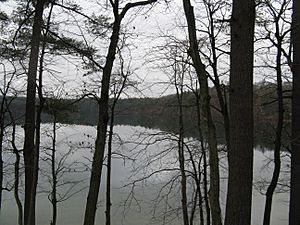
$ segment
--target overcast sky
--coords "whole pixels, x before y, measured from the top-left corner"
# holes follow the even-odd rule
[[[132,79],[139,82],[139,88],[143,93],[138,93],[131,90],[127,92],[132,96],[142,96],[155,97],[167,94],[174,93],[174,89],[167,84],[171,78],[167,77],[173,74],[170,70],[158,68],[167,64],[167,62],[160,58],[165,44],[170,44],[171,40],[185,40],[187,37],[185,23],[185,18],[182,9],[182,2],[179,0],[174,0],[167,5],[164,1],[160,1],[152,7],[141,7],[130,10],[124,19],[122,24],[121,41],[126,37],[127,48],[122,49],[122,55],[124,59],[125,68],[129,68],[133,72]],[[85,76],[86,72],[82,66],[82,58],[73,56],[55,57],[45,55],[49,62],[47,66],[48,70],[44,80],[48,92],[57,92],[58,88],[62,92],[67,92],[70,94],[80,94],[84,86],[96,90],[101,78],[101,73]],[[98,50],[98,54],[103,58],[98,61],[102,64],[105,62],[103,56],[105,56],[109,42],[109,34],[107,39],[96,39],[87,32],[84,23],[85,18],[55,6],[53,18],[56,23],[56,27],[66,36],[73,37],[81,41],[86,41]],[[199,43],[202,50],[209,56],[210,50],[203,43],[207,42],[208,38],[205,32],[207,29],[207,21],[206,12],[202,1],[198,1],[194,3],[197,19],[197,27],[201,32],[198,33]],[[88,1],[79,0],[73,1],[80,5],[86,15],[103,15],[112,17],[111,7],[104,1]],[[223,55],[220,59],[219,67],[221,73],[228,73],[220,78],[226,83],[228,79],[229,61],[229,56]],[[15,7],[14,1],[8,1],[0,4],[2,10],[10,14]],[[271,73],[267,70],[256,69],[255,82],[262,80],[264,76]],[[225,34],[219,35],[218,44],[222,45],[229,40],[229,28],[224,30]],[[229,18],[231,8],[229,6],[216,16],[225,15],[225,18]],[[222,48],[228,51],[229,47],[227,42],[227,46]],[[45,9],[45,18],[49,10]],[[123,0],[123,5],[129,1]],[[207,66],[204,55],[203,57],[204,62]],[[114,63],[118,65],[118,58]],[[256,57],[256,61],[262,60]],[[115,71],[117,71],[117,65]]]

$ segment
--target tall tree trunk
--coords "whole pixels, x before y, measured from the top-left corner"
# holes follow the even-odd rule
[[[14,179],[15,177],[14,184],[14,197],[16,201],[18,213],[18,225],[23,225],[23,208],[21,200],[19,196],[19,189],[20,169],[20,164],[21,158],[20,153],[15,143],[16,143],[16,125],[11,111],[8,108],[8,111],[10,118],[12,122],[12,137],[11,144],[13,148],[13,152],[15,155],[16,159],[14,165]]]
[[[17,204],[18,212],[18,225],[23,225],[23,214],[22,209],[23,211],[22,204],[22,203],[19,196],[19,186],[20,172],[19,174],[20,166],[20,154],[18,150],[15,145],[15,127],[14,127],[12,144],[13,144],[14,153],[16,157],[16,160],[14,166],[15,179],[14,186],[14,196]]]
[[[0,116],[0,212],[1,214],[2,205],[2,201],[3,183],[4,172],[3,163],[3,147],[4,129],[4,114],[3,109],[4,103],[4,99],[2,99],[1,109]],[[4,97],[5,96],[1,97],[4,98]]]
[[[230,100],[230,148],[228,152],[228,164],[229,170],[228,187],[226,207],[225,225],[251,225],[251,219],[252,190],[253,172],[253,59],[255,7],[255,0],[233,0],[233,11],[231,21],[231,49]]]
[[[219,180],[219,164],[217,144],[215,129],[211,113],[210,104],[210,100],[208,84],[208,79],[206,73],[205,68],[200,58],[198,47],[198,42],[196,37],[196,33],[195,18],[193,8],[189,0],[183,0],[183,4],[186,18],[188,26],[189,40],[190,46],[188,51],[193,61],[193,64],[197,74],[200,85],[200,90],[201,102],[202,110],[206,124],[207,132],[207,138],[209,149],[210,180],[210,192],[209,196],[212,218],[212,225],[218,225],[222,224],[221,213],[219,198],[220,187]]]
[[[110,124],[108,140],[108,144],[107,161],[107,169],[106,196],[106,212],[105,210],[106,218],[106,225],[110,225],[111,223],[111,204],[112,206],[111,199],[111,179],[112,155],[112,141],[113,137],[114,119],[114,111],[115,105],[114,102],[111,108],[110,119]]]
[[[300,4],[299,0],[293,0],[293,11],[292,34],[293,56],[293,62],[292,66],[293,78],[293,85],[292,108],[292,136],[291,159],[291,179],[290,202],[289,225],[299,225],[300,223],[300,186]]]
[[[184,150],[183,135],[183,128],[181,124],[180,130],[178,144],[178,149],[179,159],[181,178],[181,200],[183,216],[183,224],[185,225],[189,225],[188,207],[187,194],[187,180],[185,170],[185,164]],[[181,118],[180,120],[181,122],[178,122],[182,124],[182,120]]]
[[[114,97],[112,101],[110,116],[110,124],[108,140],[108,144],[107,163],[107,174],[106,195],[106,212],[105,210],[106,218],[106,225],[110,225],[111,223],[111,204],[112,206],[111,199],[111,179],[112,159],[112,148],[113,136],[114,128],[115,108],[117,103],[125,87],[128,78],[128,74],[125,75],[123,70],[124,68],[124,61],[122,57],[120,50],[119,53],[121,68],[120,67],[122,77],[124,78],[118,91],[114,93]]]
[[[200,105],[200,98],[198,93],[196,89],[195,97],[196,97],[197,117],[198,134],[199,136],[201,147],[201,151],[203,159],[203,178],[204,194],[204,198],[206,214],[206,224],[209,225],[211,220],[210,209],[208,195],[208,188],[207,169],[207,157],[206,152],[203,141],[202,127],[201,125],[202,119]],[[199,174],[200,172],[200,162],[199,164]]]
[[[269,186],[266,193],[266,198],[264,216],[263,225],[269,225],[271,216],[272,204],[273,195],[275,191],[278,181],[280,173],[281,162],[280,155],[281,147],[281,143],[283,124],[284,109],[283,100],[282,76],[281,66],[282,46],[281,39],[279,35],[280,30],[278,20],[276,22],[276,29],[277,49],[276,68],[277,80],[277,84],[278,114],[277,122],[276,133],[274,144],[274,166],[273,175]]]
[[[199,193],[195,190],[193,194],[194,195],[192,204],[193,204],[191,208],[191,211],[189,219],[189,223],[190,225],[194,225],[195,214],[197,206],[198,194]],[[202,216],[201,218],[203,218]],[[203,225],[202,223],[201,225]]]
[[[14,174],[15,178],[14,185],[14,196],[16,201],[18,212],[18,225],[23,225],[23,214],[22,209],[23,211],[22,203],[19,196],[19,186],[20,172],[19,174],[20,168],[20,154],[18,150],[15,145],[16,144],[12,144],[14,145],[14,153],[16,157],[16,159],[14,165]],[[12,142],[14,143],[15,141],[13,140]],[[15,139],[15,137],[12,138]],[[14,133],[13,135],[15,135]]]
[[[106,136],[108,121],[109,91],[111,74],[115,58],[116,51],[118,43],[121,22],[124,17],[130,8],[146,5],[156,2],[158,0],[152,0],[140,1],[126,4],[119,15],[119,0],[114,0],[116,1],[111,1],[113,9],[114,19],[113,28],[107,55],[106,56],[106,62],[103,68],[102,67],[103,71],[101,85],[101,91],[100,98],[98,106],[99,110],[99,115],[97,127],[97,134],[95,146],[95,150],[93,158],[91,175],[90,179],[90,183],[86,205],[83,225],[94,225],[96,213],[101,178],[105,149],[106,140]]]
[[[193,154],[189,148],[187,147],[188,152],[189,154],[193,169],[193,179],[195,180],[196,188],[193,206],[191,213],[190,220],[190,225],[192,225],[194,221],[194,215],[196,210],[196,206],[198,205],[200,218],[200,225],[204,225],[204,217],[203,204],[203,200],[201,188],[201,160],[199,160],[198,165],[199,166],[197,166],[193,156]],[[198,203],[197,201],[198,198]]]
[[[181,75],[179,83],[177,81],[178,72],[181,73],[180,69],[177,72],[177,68],[178,66],[175,58],[175,68],[174,75],[177,101],[178,105],[178,119],[179,117],[178,124],[179,129],[178,146],[178,153],[180,170],[181,178],[181,201],[183,216],[183,224],[185,225],[189,225],[188,205],[187,196],[187,181],[185,169],[185,163],[184,146],[184,142],[183,121],[183,114],[182,103],[182,99],[183,89],[182,91],[183,83],[183,71]]]
[[[210,34],[209,32],[212,56],[212,64],[211,66],[213,71],[214,77],[213,82],[216,90],[219,103],[223,120],[224,125],[225,141],[227,149],[228,151],[229,149],[229,143],[230,137],[229,139],[230,133],[229,118],[228,107],[226,99],[226,92],[222,90],[222,88],[219,77],[218,68],[218,60],[216,43],[215,26],[215,21],[213,17],[217,10],[213,9],[212,10],[212,5],[210,3],[206,2],[208,10]]]
[[[106,63],[104,68],[103,73],[101,89],[101,96],[99,104],[99,118],[97,128],[97,134],[95,147],[95,151],[92,164],[92,168],[90,181],[90,185],[86,205],[84,221],[84,225],[94,225],[95,218],[98,198],[104,157],[106,138],[107,127],[108,121],[108,111],[109,89],[110,79],[118,41],[119,37],[120,26],[120,22],[119,16],[116,16],[113,28],[113,32],[112,34],[108,52],[106,59]]]
[[[1,214],[2,204],[2,197],[3,189],[4,169],[3,164],[4,166],[3,159],[3,143],[5,124],[5,104],[7,99],[6,98],[6,92],[3,92],[1,101],[0,110],[0,212]],[[4,89],[6,89],[6,80],[5,82],[6,76],[4,73]]]
[[[45,104],[45,99],[43,95],[43,80],[44,66],[44,62],[46,51],[46,40],[50,27],[50,23],[54,5],[52,3],[51,5],[46,26],[46,30],[43,36],[43,40],[39,64],[39,74],[37,92],[38,90],[39,103],[37,107],[36,122],[35,148],[36,156],[37,160],[39,160],[40,145],[42,116],[43,109]],[[54,115],[53,129],[54,141],[53,139],[54,146],[52,150],[53,152],[51,161],[52,167],[53,190],[54,192],[54,188],[56,190],[56,175],[53,171],[53,163],[54,165],[54,170],[55,168],[55,134],[56,136],[55,132],[56,120]],[[55,225],[56,223],[56,193],[55,191],[54,197],[55,195],[55,200],[51,200],[52,206],[52,220],[51,225]],[[54,206],[53,201],[55,201],[55,205]],[[54,160],[53,162],[53,158],[54,156]],[[52,192],[52,196],[53,198],[53,194]],[[38,169],[38,164],[37,167]]]
[[[35,9],[35,13],[33,25],[33,29],[31,41],[31,48],[28,73],[27,86],[26,108],[25,119],[25,131],[24,150],[25,174],[25,194],[24,217],[24,225],[35,225],[35,211],[36,191],[38,176],[38,153],[34,143],[35,133],[35,114],[36,82],[37,70],[39,55],[39,48],[41,36],[41,31],[43,23],[43,13],[45,0],[38,0]]]
[[[56,125],[57,123],[56,114],[54,111],[53,120],[53,134],[52,145],[51,164],[51,170],[53,183],[51,196],[52,212],[52,218],[51,225],[56,225],[57,217],[57,177],[55,165],[56,159]]]

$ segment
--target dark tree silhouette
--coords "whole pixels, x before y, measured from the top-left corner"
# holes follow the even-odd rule
[[[38,158],[39,154],[36,150],[34,141],[35,137],[35,120],[36,88],[36,84],[37,70],[39,58],[39,49],[41,38],[41,31],[43,23],[43,15],[45,0],[38,0],[35,7],[35,14],[34,18],[32,35],[31,40],[31,51],[30,53],[27,83],[27,89],[26,106],[25,121],[24,130],[25,128],[24,149],[25,175],[25,191],[24,214],[24,225],[35,225],[35,210],[36,192],[38,176]]]
[[[293,85],[292,108],[292,129],[291,166],[291,181],[290,204],[289,221],[289,225],[299,225],[300,223],[300,185],[300,2],[297,0],[293,0],[293,7],[292,30],[293,59],[292,67],[293,79]]]
[[[112,32],[109,45],[105,64],[102,70],[101,90],[101,94],[98,106],[99,112],[98,122],[97,127],[97,134],[95,146],[95,150],[92,163],[92,169],[91,173],[90,184],[85,211],[84,221],[83,225],[94,225],[98,198],[101,179],[101,176],[104,158],[106,139],[108,121],[109,95],[110,82],[112,70],[114,63],[116,51],[119,39],[119,35],[121,27],[121,23],[126,14],[131,8],[151,4],[158,0],[153,0],[139,1],[131,3],[127,3],[124,7],[120,12],[119,6],[120,0],[110,1],[113,12],[114,17],[114,21],[112,27]]]
[[[189,41],[189,47],[188,52],[192,59],[193,63],[198,79],[200,85],[200,89],[201,107],[205,121],[207,138],[209,149],[210,180],[210,191],[209,198],[211,211],[212,225],[218,225],[222,224],[220,204],[219,201],[220,183],[218,151],[217,146],[216,131],[212,116],[210,105],[210,99],[207,74],[205,70],[205,67],[200,57],[197,37],[196,36],[196,27],[195,20],[194,9],[189,0],[183,0],[183,6],[188,27]]]
[[[228,154],[228,164],[229,168],[228,189],[226,207],[225,225],[251,225],[252,182],[253,178],[253,57],[254,45],[253,43],[254,37],[255,4],[254,0],[233,0],[233,11],[231,19],[231,50],[230,87],[230,147]]]

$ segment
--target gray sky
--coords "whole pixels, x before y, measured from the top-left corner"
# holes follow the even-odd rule
[[[122,24],[122,28],[126,35],[120,34],[121,42],[126,36],[126,48],[122,48],[122,56],[124,59],[125,68],[129,68],[133,72],[132,79],[139,82],[139,88],[143,93],[137,92],[133,89],[126,92],[131,96],[142,96],[155,97],[166,94],[174,93],[174,88],[167,84],[172,76],[172,70],[158,68],[161,66],[166,66],[169,62],[161,58],[167,48],[162,46],[167,44],[170,45],[175,41],[187,39],[185,23],[185,18],[182,9],[182,4],[180,0],[174,0],[167,5],[162,0],[153,7],[137,8],[130,10],[124,19]],[[84,76],[86,72],[83,68],[81,58],[72,56],[54,57],[46,55],[48,63],[47,67],[48,69],[44,77],[46,92],[56,94],[67,92],[69,95],[74,94],[80,95],[84,86],[99,92],[99,85],[101,78],[101,73]],[[56,6],[54,10],[53,17],[61,33],[67,36],[75,38],[81,41],[86,41],[98,50],[98,54],[103,58],[97,61],[103,64],[109,41],[109,35],[106,39],[92,37],[86,29],[84,23],[85,18],[69,11],[63,10]],[[202,0],[194,2],[195,12],[197,19],[197,25],[199,42],[201,50],[208,56],[210,56],[210,49],[203,44],[209,40],[206,33],[208,20],[205,8]],[[83,12],[90,16],[93,14],[98,15],[112,16],[111,8],[106,3],[106,1],[87,1],[77,0],[76,2],[83,8]],[[221,55],[219,65],[219,73],[228,75],[222,75],[221,81],[227,82],[228,78],[229,62],[229,56]],[[217,38],[217,44],[224,50],[229,51],[229,44],[226,48],[222,45],[229,41],[229,29],[226,29],[224,34],[219,34]],[[255,82],[262,80],[267,74],[272,81],[272,71],[264,69],[258,68],[255,71]],[[0,7],[10,14],[15,7],[14,1],[8,1],[5,3],[1,3]],[[228,8],[218,12],[215,19],[230,18],[230,13],[231,7],[226,7]],[[255,59],[258,64],[264,60],[260,56],[264,54],[259,54]],[[209,65],[204,55],[202,55],[204,64]],[[116,72],[118,67],[118,57],[115,62],[116,66],[114,72]],[[49,9],[45,9],[45,16],[47,16]],[[261,44],[257,44],[256,48],[260,48]],[[123,0],[123,5],[129,1]],[[211,72],[211,68],[207,68],[207,71]]]

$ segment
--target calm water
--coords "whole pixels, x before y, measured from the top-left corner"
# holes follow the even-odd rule
[[[181,224],[180,197],[179,181],[172,178],[179,173],[174,168],[178,167],[176,147],[173,134],[167,134],[158,130],[151,130],[140,127],[122,126],[116,126],[113,149],[114,153],[112,176],[112,224],[119,225],[163,224],[168,222],[173,225]],[[57,137],[57,160],[61,169],[59,194],[68,199],[58,204],[58,225],[82,225],[84,210],[89,180],[89,167],[92,155],[95,132],[95,128],[88,126],[60,126]],[[42,148],[45,152],[41,154],[42,159],[40,167],[39,190],[37,202],[37,225],[49,225],[51,218],[51,205],[47,198],[51,187],[51,179],[49,179],[49,166],[47,158],[48,149],[51,145],[51,138],[47,132],[51,131],[51,126],[46,124],[43,128],[44,132]],[[255,182],[253,194],[253,208],[252,225],[262,225],[265,198],[258,190],[265,191],[262,187],[263,181],[268,181],[272,172],[271,153],[267,152],[255,151],[254,178]],[[288,224],[288,193],[275,194],[271,225],[283,225]],[[17,212],[12,194],[5,192],[4,196],[3,209],[0,216],[0,225],[17,225]],[[96,224],[103,224],[105,199],[104,195],[105,185],[105,174],[102,179]],[[221,161],[221,193],[221,203],[224,211],[226,187],[226,161],[224,155],[220,155]],[[12,154],[8,152],[5,157],[7,169],[6,182],[10,184],[14,158]],[[287,173],[282,175],[281,184],[288,180]],[[198,145],[192,140],[186,140],[191,146]],[[22,143],[22,130],[19,129],[20,143]],[[288,165],[287,161],[283,163],[283,169]],[[142,180],[145,176],[150,177],[146,180]],[[19,194],[23,195],[22,187]],[[156,174],[157,170],[164,171]],[[106,173],[105,167],[102,174]]]

